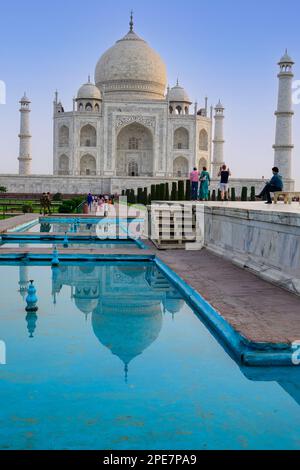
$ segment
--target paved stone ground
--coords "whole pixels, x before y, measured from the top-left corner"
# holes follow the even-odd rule
[[[3,233],[20,225],[31,222],[32,221],[39,218],[39,214],[24,214],[22,215],[13,217],[3,220],[0,221],[0,233]]]
[[[199,252],[182,250],[172,251],[160,251],[158,256],[183,279],[202,295],[235,329],[248,339],[255,342],[282,343],[290,343],[296,340],[300,340],[300,298],[280,288],[262,280],[250,272],[235,266],[229,261],[215,255],[204,249]]]

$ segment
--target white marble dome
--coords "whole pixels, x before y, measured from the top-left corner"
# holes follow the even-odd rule
[[[178,82],[177,85],[170,89],[168,96],[170,102],[176,102],[181,103],[179,102],[188,103],[192,104],[191,103],[190,99],[187,93],[183,87],[179,86]]]
[[[77,95],[77,99],[102,100],[101,92],[97,86],[89,81],[89,82],[81,86],[79,90]]]
[[[131,29],[128,34],[102,55],[96,67],[95,76],[95,83],[105,94],[106,98],[119,96],[118,97],[126,99],[128,97],[138,99],[164,99],[167,80],[166,66],[160,56],[142,39]]]

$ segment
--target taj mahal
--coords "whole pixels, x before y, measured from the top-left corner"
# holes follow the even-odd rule
[[[26,93],[20,102],[21,124],[20,134],[19,175],[0,175],[0,184],[6,186],[10,192],[22,193],[59,192],[72,194],[90,192],[119,192],[124,189],[148,187],[152,184],[186,178],[194,167],[201,168],[205,165],[216,180],[220,165],[225,162],[224,149],[224,107],[220,100],[215,107],[208,105],[208,98],[204,97],[202,106],[192,102],[187,92],[179,81],[172,87],[168,86],[166,65],[158,53],[151,48],[134,30],[133,16],[131,15],[129,32],[101,56],[95,68],[94,84],[90,78],[79,89],[70,111],[66,110],[56,91],[53,107],[53,175],[33,175],[31,169],[32,164],[30,121],[31,103]],[[293,145],[292,140],[292,97],[293,61],[286,52],[279,62],[279,89],[275,149],[275,163],[279,166],[287,188],[292,189],[294,185],[291,167]],[[233,175],[237,192],[243,186],[261,188],[262,180],[242,180]]]

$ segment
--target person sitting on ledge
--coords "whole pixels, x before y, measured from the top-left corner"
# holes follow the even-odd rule
[[[283,184],[282,177],[279,173],[279,169],[276,167],[272,168],[273,176],[271,180],[266,184],[264,188],[260,194],[256,196],[256,198],[263,199],[267,199],[266,205],[267,204],[272,204],[272,201],[270,193],[272,193],[279,192],[283,190]]]

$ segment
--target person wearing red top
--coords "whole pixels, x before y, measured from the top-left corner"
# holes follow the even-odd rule
[[[192,172],[190,174],[190,179],[192,187],[191,190],[191,199],[194,201],[196,201],[198,196],[199,176],[199,170],[198,172],[197,168],[194,168]]]

